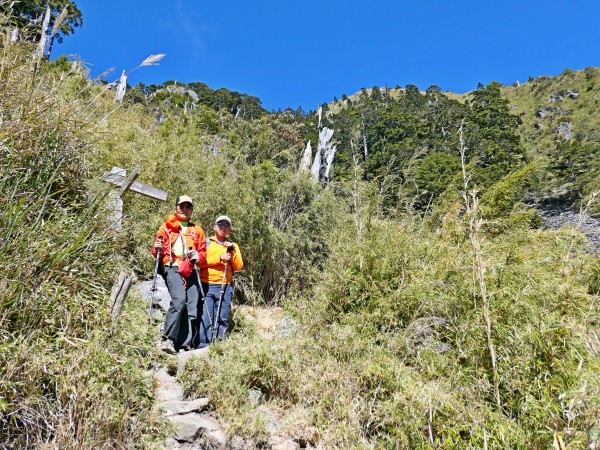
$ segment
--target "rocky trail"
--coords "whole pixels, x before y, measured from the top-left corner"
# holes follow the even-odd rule
[[[157,361],[152,373],[155,390],[155,406],[172,426],[172,434],[164,442],[164,450],[205,450],[220,449],[243,450],[265,449],[278,450],[294,450],[304,448],[316,448],[310,446],[311,437],[302,436],[293,437],[281,435],[281,424],[279,418],[264,406],[256,402],[256,413],[265,419],[270,436],[267,442],[257,442],[236,436],[227,436],[226,427],[219,416],[211,407],[210,398],[185,398],[185,393],[177,377],[183,372],[185,364],[190,358],[209,358],[209,348],[188,351],[181,351],[176,355],[166,356],[163,362]],[[269,339],[278,334],[285,335],[296,326],[291,319],[279,316],[279,310],[264,308],[253,308],[252,316],[256,317],[264,338]],[[170,296],[162,278],[158,277],[153,314],[157,338],[159,335],[170,300]],[[146,301],[150,303],[152,279],[138,284],[137,289]],[[160,343],[156,341],[157,352]],[[249,391],[250,399],[254,393]]]

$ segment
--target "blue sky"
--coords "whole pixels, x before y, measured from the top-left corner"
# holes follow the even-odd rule
[[[150,0],[74,0],[82,12],[84,24],[53,49],[53,59],[62,54],[75,55],[89,66],[92,77],[114,67],[106,81],[116,80],[122,70],[130,71],[150,54],[165,53],[165,58],[156,66],[140,68],[129,74],[129,83],[159,84],[168,80],[184,82],[201,81],[215,89],[222,87],[259,97],[268,110],[300,106],[307,111],[344,94],[350,95],[364,87],[414,84],[423,90],[436,83],[443,90],[463,93],[475,89],[478,83],[526,81],[529,76],[557,75],[567,68],[576,70],[600,65],[600,2],[587,0],[505,1],[377,0],[363,1],[345,0],[264,1]]]

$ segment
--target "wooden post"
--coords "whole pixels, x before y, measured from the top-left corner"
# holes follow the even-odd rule
[[[113,285],[111,292],[110,298],[111,310],[113,317],[117,317],[120,315],[125,299],[127,295],[132,282],[135,277],[132,273],[129,277],[125,272],[121,272],[118,278]]]
[[[140,167],[137,165],[132,172],[129,177],[125,180],[121,186],[121,188],[119,191],[119,197],[121,197],[132,185],[135,179],[139,174]]]
[[[166,201],[168,197],[168,193],[164,191],[155,188],[136,182],[132,182],[128,189],[134,192],[154,198],[162,201]],[[114,167],[110,171],[105,173],[103,177],[104,181],[122,187],[124,183],[126,175],[126,170],[118,167]]]

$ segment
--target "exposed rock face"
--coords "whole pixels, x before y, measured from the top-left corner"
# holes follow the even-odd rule
[[[564,96],[558,93],[554,93],[549,99],[549,102],[556,102],[564,100]],[[564,95],[569,98],[572,99],[576,99],[581,95],[577,92],[573,92],[575,91],[568,90]]]
[[[181,86],[176,84],[171,84],[164,89],[160,89],[155,92],[157,93],[166,90],[171,93],[176,93],[182,95],[189,95],[193,102],[196,103],[199,101],[199,97],[196,92],[191,89],[189,89],[185,86]]]
[[[573,226],[586,235],[589,243],[591,253],[597,253],[600,249],[600,219],[593,218],[586,214],[582,215],[580,212],[552,210],[549,210],[540,212],[546,226],[551,229],[558,229],[564,226]]]
[[[549,102],[553,102],[562,101],[563,99],[563,98],[560,94],[556,93],[555,93],[549,98]]]
[[[197,103],[199,101],[199,97],[197,93],[194,91],[190,89],[186,90],[186,92],[190,97],[191,97],[193,101]]]
[[[561,122],[556,130],[556,133],[560,134],[565,140],[569,140],[572,136],[573,132],[573,122],[569,121],[570,122]]]

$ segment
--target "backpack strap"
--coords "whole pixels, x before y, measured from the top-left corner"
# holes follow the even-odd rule
[[[178,236],[174,239],[176,239],[180,236],[180,232],[179,234],[173,233],[170,232],[168,228],[165,227],[161,227],[162,230],[164,230],[168,238],[169,261],[169,265],[173,265],[173,251],[172,247],[173,243],[173,235],[174,235]]]

